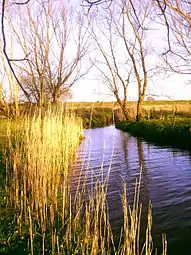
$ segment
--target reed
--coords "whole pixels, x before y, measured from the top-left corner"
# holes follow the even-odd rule
[[[75,117],[71,112],[62,112],[48,111],[42,114],[41,112],[35,114],[32,118],[26,117],[22,120],[10,121],[7,125],[8,144],[5,155],[6,163],[6,196],[4,200],[6,205],[4,211],[10,212],[11,209],[14,216],[10,219],[15,225],[13,229],[12,239],[16,234],[18,243],[24,243],[23,250],[30,254],[89,254],[93,255],[100,254],[127,254],[131,255],[140,254],[152,254],[151,220],[152,216],[151,209],[149,205],[148,222],[145,245],[140,248],[140,230],[141,224],[140,220],[141,210],[141,206],[139,200],[141,176],[137,182],[135,188],[134,206],[130,207],[127,202],[126,187],[124,183],[124,193],[122,196],[122,206],[124,213],[124,224],[121,233],[121,241],[116,245],[110,224],[109,215],[109,209],[107,203],[107,190],[111,164],[106,175],[103,174],[103,169],[100,165],[100,172],[98,177],[93,171],[89,172],[96,181],[91,186],[87,185],[87,179],[89,168],[84,166],[80,170],[88,172],[79,176],[78,184],[74,194],[72,181],[72,166],[76,156],[77,151],[82,134],[82,124],[80,119]],[[164,250],[163,255],[166,255],[166,240],[164,240]],[[6,245],[11,247],[9,234],[9,241],[6,239]]]
[[[68,172],[71,166],[77,151],[82,134],[82,124],[80,119],[76,119],[74,115],[69,113],[64,115],[61,111],[60,114],[48,111],[43,115],[39,113],[34,115],[32,119],[27,117],[22,120],[8,123],[8,127],[7,131],[8,137],[8,147],[6,160],[7,186],[9,206],[14,207],[18,213],[17,216],[20,223],[20,234],[22,237],[22,229],[28,226],[30,235],[30,249],[33,254],[34,247],[33,242],[35,235],[40,234],[44,239],[48,228],[53,230],[60,213],[58,209],[58,201],[61,188],[64,194],[67,193],[69,188],[67,184]],[[65,209],[68,202],[64,197],[63,201],[62,218],[65,219]],[[54,240],[52,247],[56,244]],[[35,226],[39,228],[38,232]],[[52,232],[52,238],[54,236]]]

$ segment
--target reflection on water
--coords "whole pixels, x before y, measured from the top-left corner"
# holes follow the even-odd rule
[[[149,200],[152,200],[153,210],[153,235],[155,243],[161,243],[161,235],[164,231],[167,235],[168,245],[168,254],[191,254],[190,239],[191,241],[191,154],[187,152],[165,147],[160,147],[149,144],[146,142],[131,136],[110,126],[110,127],[99,128],[90,130],[85,130],[85,138],[79,149],[79,155],[71,177],[72,187],[74,194],[76,189],[79,178],[86,179],[87,186],[91,189],[97,180],[103,182],[109,173],[107,201],[108,201],[111,223],[115,235],[119,234],[121,227],[123,214],[121,204],[121,196],[123,192],[123,181],[127,182],[127,194],[129,204],[132,204],[136,178],[138,178],[140,173],[140,168],[142,165],[142,170],[141,191],[140,200],[143,204],[142,229],[146,227],[146,217]]]

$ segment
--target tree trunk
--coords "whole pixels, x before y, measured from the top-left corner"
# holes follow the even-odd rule
[[[143,107],[144,96],[140,96],[138,101],[137,104],[137,108],[136,121],[141,121],[143,113],[142,115],[142,111]]]
[[[55,95],[53,98],[52,104],[55,106],[59,105],[58,104],[58,97]]]
[[[124,108],[123,106],[122,111],[126,119],[126,120],[130,120],[129,119],[126,107]]]
[[[126,104],[122,103],[122,102],[119,97],[117,97],[117,101],[119,105],[126,120],[130,120],[129,119],[127,111]]]

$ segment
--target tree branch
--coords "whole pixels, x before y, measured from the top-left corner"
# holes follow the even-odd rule
[[[11,62],[15,60],[11,59],[10,59],[7,53],[6,48],[6,42],[5,29],[4,25],[5,11],[5,1],[7,0],[2,0],[2,12],[1,23],[1,27],[3,42],[3,52],[8,64],[10,68],[12,73],[20,87],[29,101],[30,103],[30,97],[29,95],[20,82],[17,76],[11,63]],[[31,1],[29,0],[26,2]],[[16,60],[19,61],[19,59]]]
[[[165,52],[164,51],[163,55],[169,54],[167,53],[172,52],[171,48],[170,37],[170,26],[168,22],[168,20],[166,14],[166,6],[167,8],[165,0],[164,2],[164,7],[162,6],[159,0],[156,0],[157,3],[159,8],[160,8],[162,14],[165,20],[165,22],[167,29],[167,37],[169,49]]]
[[[28,0],[24,2],[15,2],[10,5],[12,5],[16,4],[17,5],[25,5],[29,3],[31,1],[29,0]]]

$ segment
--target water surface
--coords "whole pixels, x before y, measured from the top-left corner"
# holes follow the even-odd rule
[[[79,176],[86,173],[87,177],[87,184],[91,189],[97,178],[106,178],[109,169],[110,171],[109,176],[107,200],[109,205],[111,224],[117,239],[117,234],[122,226],[122,218],[123,214],[121,204],[121,196],[123,193],[123,182],[127,182],[127,190],[128,200],[130,204],[132,203],[136,178],[140,176],[140,166],[142,166],[142,170],[141,193],[140,200],[143,204],[143,213],[142,222],[144,227],[146,224],[146,217],[148,204],[151,199],[153,210],[153,238],[156,245],[160,248],[163,231],[167,234],[168,246],[168,254],[191,254],[191,153],[168,147],[161,147],[153,145],[132,136],[117,129],[113,126],[108,127],[85,130],[85,138],[80,147],[78,157],[75,168],[73,171],[72,183],[73,187],[77,186]]]

